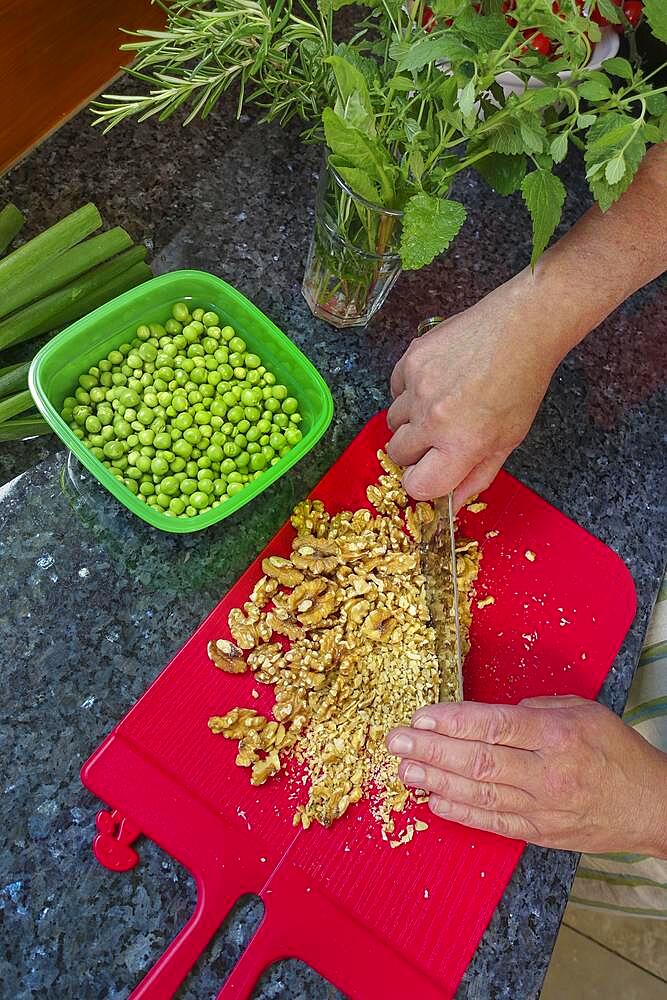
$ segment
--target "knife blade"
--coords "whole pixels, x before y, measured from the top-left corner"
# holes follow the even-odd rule
[[[426,597],[432,624],[436,635],[436,651],[440,665],[440,701],[463,700],[463,659],[459,609],[453,495],[450,490],[446,498],[442,497],[434,500],[435,518],[430,524],[424,526],[421,547],[423,573],[426,583]],[[420,321],[416,334],[420,336],[444,321],[444,317],[434,316]],[[452,623],[454,636],[453,649],[450,632]]]
[[[424,529],[421,545],[422,571],[425,579],[426,599],[436,638],[436,652],[440,666],[440,701],[463,701],[462,648],[458,599],[458,584],[456,568],[456,551],[454,527],[453,496],[451,492],[447,496],[434,501],[435,517]]]

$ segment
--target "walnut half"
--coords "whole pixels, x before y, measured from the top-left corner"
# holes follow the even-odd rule
[[[240,648],[230,641],[222,639],[215,641],[210,641],[207,646],[207,653],[212,662],[219,668],[228,673],[236,674],[245,673],[248,669],[248,665]]]

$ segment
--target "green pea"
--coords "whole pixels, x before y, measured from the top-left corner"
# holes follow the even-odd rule
[[[274,397],[271,397],[265,400],[265,404],[266,410],[273,414],[277,412],[281,409],[281,405],[278,399]]]
[[[228,475],[236,471],[236,463],[232,457],[226,457],[220,464],[220,470],[224,475]]]
[[[210,458],[212,462],[217,463],[222,462],[224,455],[222,448],[218,445],[214,444],[210,444],[206,450],[206,455]]]
[[[151,470],[154,475],[160,477],[165,476],[169,469],[169,463],[163,458],[157,456],[151,460]]]
[[[137,457],[135,464],[137,468],[141,473],[146,474],[151,470],[151,458],[145,455],[141,454]]]
[[[290,446],[294,446],[301,440],[303,436],[301,431],[296,427],[288,427],[285,432],[284,436],[287,444]]]
[[[151,337],[151,332],[149,326],[145,324],[143,324],[137,327],[136,334],[137,338],[141,341],[146,341]]]
[[[165,329],[169,334],[174,335],[180,334],[182,329],[182,323],[174,318],[169,318],[165,323]]]
[[[242,407],[237,405],[233,405],[229,410],[227,414],[228,421],[234,424],[238,424],[240,420],[242,420],[244,416],[244,411]]]
[[[266,468],[267,463],[267,459],[263,453],[261,452],[250,455],[250,468],[254,471],[260,471]]]
[[[221,329],[221,336],[224,341],[231,341],[235,337],[235,333],[234,329],[230,326],[226,326]]]
[[[80,387],[76,389],[74,394],[77,402],[83,405],[86,405],[90,403],[90,396],[87,390]]]
[[[142,343],[137,352],[143,361],[148,362],[154,362],[158,354],[157,350],[151,343]]]
[[[243,487],[241,483],[234,482],[230,482],[227,487],[227,495],[231,497],[237,494],[242,491]]]
[[[98,385],[98,378],[92,375],[88,374],[84,374],[79,377],[79,384],[81,388],[85,390],[89,390],[94,387]]]
[[[246,450],[241,452],[236,459],[236,464],[239,469],[243,469],[248,467],[251,461],[251,457]]]
[[[122,442],[115,440],[111,440],[106,442],[103,449],[105,456],[112,461],[116,461],[122,458],[124,454],[124,448]]]
[[[290,419],[287,414],[281,412],[274,414],[273,421],[274,425],[282,429],[286,428],[289,425]]]
[[[257,428],[261,435],[268,434],[271,432],[271,422],[268,420],[263,418],[256,424]]]
[[[262,449],[262,453],[269,462],[275,455],[275,450],[269,445],[265,445]]]
[[[241,449],[235,441],[227,441],[223,446],[223,451],[224,455],[228,458],[236,458],[240,453]]]
[[[184,439],[179,439],[173,442],[172,449],[175,455],[185,459],[189,458],[192,453],[192,445]]]
[[[181,492],[186,496],[190,496],[197,490],[198,486],[196,479],[191,478],[187,478],[181,482],[180,485]]]
[[[100,421],[96,416],[92,414],[86,417],[85,423],[85,427],[88,432],[92,434],[97,434],[101,431],[102,425]]]
[[[219,321],[219,316],[215,312],[211,311],[207,311],[202,313],[201,320],[205,327],[218,327]]]
[[[201,438],[201,432],[198,427],[192,426],[186,428],[183,432],[183,438],[190,444],[194,446],[200,442]]]
[[[279,432],[274,432],[270,437],[269,443],[271,447],[278,451],[285,445],[286,441],[284,435]]]
[[[154,412],[145,405],[141,405],[137,411],[137,420],[142,424],[146,426],[150,425],[154,419]]]
[[[124,356],[120,351],[116,350],[111,350],[108,355],[108,364],[115,366],[122,365],[124,361]],[[101,367],[102,362],[100,362]]]
[[[138,433],[139,440],[142,446],[150,446],[153,444],[155,433],[151,428],[145,428]]]
[[[261,363],[261,359],[255,354],[251,353],[247,353],[245,357],[245,367],[249,369],[258,369]]]
[[[196,510],[200,510],[208,505],[208,498],[206,493],[196,489],[190,496],[190,503]]]
[[[244,409],[245,418],[251,423],[255,423],[260,420],[262,411],[256,406],[246,406]]]
[[[162,493],[170,497],[174,496],[179,492],[180,485],[177,479],[173,476],[166,476],[160,483]]]
[[[178,515],[182,514],[184,512],[186,505],[184,501],[179,497],[172,497],[169,504],[169,509],[173,514]]]
[[[235,335],[229,342],[230,351],[242,353],[246,351],[247,347],[246,342],[241,338]]]
[[[172,307],[172,317],[181,324],[189,322],[190,318],[190,313],[187,304],[183,302],[177,302]]]
[[[298,408],[298,401],[293,397],[288,396],[283,400],[282,404],[282,408],[283,412],[289,415],[297,412]]]
[[[124,439],[128,438],[132,432],[132,427],[129,422],[121,417],[117,417],[113,423],[113,429],[117,436],[118,437]]]
[[[278,400],[281,401],[285,400],[288,396],[288,391],[285,386],[280,384],[276,384],[273,388],[273,397]]]

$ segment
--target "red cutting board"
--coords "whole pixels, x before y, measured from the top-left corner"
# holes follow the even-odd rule
[[[283,776],[258,789],[249,786],[248,771],[234,766],[235,743],[209,733],[207,719],[241,703],[270,711],[272,689],[256,683],[251,675],[229,676],[212,667],[206,655],[207,640],[229,636],[226,623],[229,610],[244,601],[261,573],[260,560],[268,554],[288,554],[294,532],[289,524],[283,528],[81,770],[85,785],[113,807],[113,813],[99,813],[95,852],[103,864],[120,871],[138,860],[130,844],[141,833],[151,838],[194,874],[199,897],[194,915],[132,995],[133,1000],[164,1000],[172,996],[237,899],[248,892],[261,896],[265,909],[263,921],[218,997],[248,998],[263,969],[281,957],[301,958],[354,1000],[434,1000],[452,997],[522,852],[523,844],[433,818],[425,805],[412,810],[430,825],[406,846],[392,850],[361,801],[330,829],[294,830],[294,782]],[[613,552],[507,474],[501,473],[482,499],[489,505],[479,514],[461,513],[462,532],[479,540],[483,553],[476,600],[491,594],[496,603],[474,611],[470,652],[465,665],[465,697],[484,701],[515,702],[529,695],[574,693],[594,698],[609,669],[636,611],[634,587],[626,567]],[[331,511],[368,506],[364,489],[379,473],[376,451],[389,437],[383,413],[369,423],[313,491]],[[250,697],[252,688],[262,691],[258,701]]]

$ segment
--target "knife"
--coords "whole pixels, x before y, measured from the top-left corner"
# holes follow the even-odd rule
[[[452,491],[445,497],[434,500],[435,518],[429,525],[425,525],[421,546],[422,567],[426,583],[426,596],[432,623],[436,636],[436,651],[440,665],[440,697],[441,701],[463,700],[463,662],[459,607],[453,501]],[[420,336],[443,321],[443,317],[431,317],[420,322],[417,332]],[[453,651],[450,634],[453,617],[454,645]],[[455,674],[452,668],[452,651],[455,656]],[[451,584],[451,590],[446,585],[447,579]],[[446,608],[451,598],[451,608]]]

